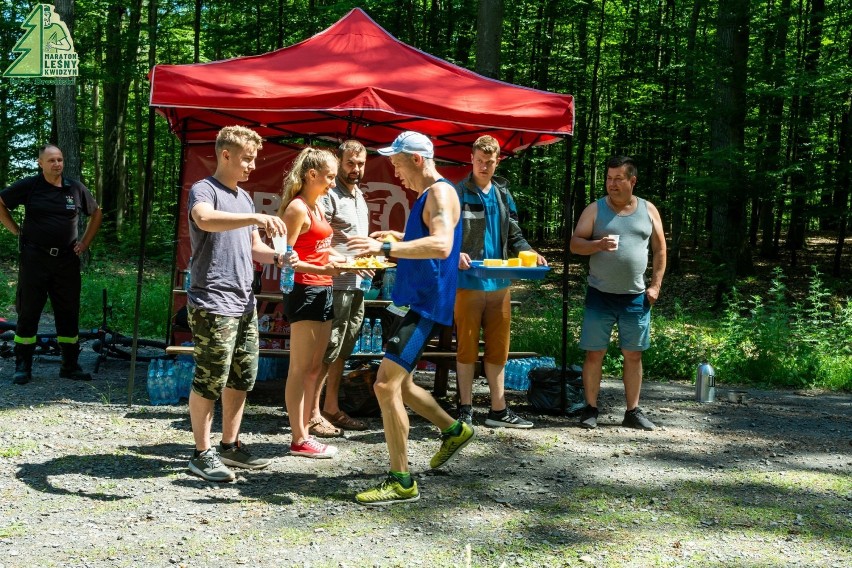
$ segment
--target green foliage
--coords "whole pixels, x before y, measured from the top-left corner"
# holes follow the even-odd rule
[[[84,273],[81,300],[81,311],[80,324],[82,328],[94,328],[100,325],[102,317],[102,289],[107,288],[108,304],[112,306],[112,315],[107,322],[110,327],[125,335],[131,335],[133,331],[136,296],[137,265],[119,261],[101,261],[92,264]],[[155,268],[144,273],[139,314],[139,336],[165,340],[169,315],[168,310],[171,288],[170,270],[168,265],[157,264]]]
[[[852,300],[834,300],[817,270],[813,269],[806,298],[798,303],[791,302],[782,271],[777,269],[765,295],[756,294],[745,300],[735,288],[728,300],[728,306],[722,317],[701,313],[694,307],[682,308],[679,302],[670,312],[652,311],[652,345],[643,355],[644,376],[651,380],[693,380],[697,364],[707,359],[716,369],[717,382],[732,384],[752,384],[764,387],[821,388],[837,391],[852,391]],[[532,288],[516,295],[524,303],[513,312],[512,350],[534,351],[561,359],[561,298],[557,288],[535,283]],[[585,355],[577,346],[583,317],[583,302],[575,301],[570,304],[567,327],[568,364],[581,363]],[[603,373],[608,376],[621,377],[623,361],[615,330],[604,361]]]
[[[722,339],[713,358],[717,363],[717,379],[723,382],[748,383],[777,386],[839,389],[852,390],[852,306],[848,299],[844,305],[832,306],[827,300],[830,295],[825,288],[819,271],[814,268],[810,281],[809,292],[804,302],[791,304],[787,292],[782,271],[779,267],[775,272],[767,299],[756,295],[745,301],[736,289],[731,293],[721,328]]]
[[[149,226],[146,237],[145,258],[157,263],[170,264],[174,258],[175,248],[176,228],[177,224],[174,214],[174,205],[165,206],[160,204],[155,204],[149,216]],[[110,243],[108,254],[117,258],[130,259],[137,259],[139,254],[139,244],[141,240],[141,227],[137,224],[125,224],[122,229],[120,237],[116,243]]]
[[[80,321],[81,329],[94,329],[101,325],[102,317],[102,289],[107,288],[108,302],[112,307],[112,315],[107,320],[107,326],[125,335],[132,335],[134,328],[134,312],[136,296],[137,265],[124,260],[96,260],[83,270]],[[165,339],[169,315],[168,310],[171,289],[170,264],[149,262],[143,277],[139,324],[139,337]],[[0,316],[13,320],[17,319],[14,306],[17,281],[17,265],[7,265],[0,272]],[[44,311],[53,313],[49,301]]]
[[[553,288],[547,289],[545,284],[534,282],[529,290],[517,295],[517,299],[521,299],[521,305],[513,309],[512,320],[511,351],[533,351],[545,356],[551,356],[561,363],[562,319],[562,309],[561,298],[555,293]],[[568,324],[568,364],[582,364],[583,352],[576,346],[580,335],[578,322],[582,321],[583,303],[574,303],[569,305]]]
[[[713,336],[704,325],[697,323],[695,317],[684,313],[676,308],[676,315],[670,319],[652,310],[652,335],[651,346],[643,355],[643,369],[645,377],[652,379],[691,379],[694,375],[697,364],[710,357],[714,341]]]

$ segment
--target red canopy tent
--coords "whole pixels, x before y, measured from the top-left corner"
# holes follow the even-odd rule
[[[267,54],[201,64],[155,66],[151,73],[150,104],[168,119],[172,131],[186,143],[213,140],[220,127],[235,124],[247,125],[266,138],[304,137],[333,139],[356,138],[370,148],[385,146],[403,130],[416,130],[433,138],[437,158],[468,163],[472,141],[486,132],[497,139],[507,154],[530,146],[557,142],[574,131],[573,97],[518,86],[483,77],[406,45],[389,34],[360,9],[354,9],[328,29],[300,43]]]
[[[148,156],[148,172],[152,170],[154,110],[168,120],[171,130],[181,139],[183,156],[181,182],[185,190],[194,179],[188,181],[183,166],[188,145],[212,142],[222,127],[237,124],[251,127],[267,140],[322,139],[337,142],[353,137],[372,149],[388,145],[402,130],[416,130],[429,136],[434,142],[436,158],[447,162],[469,163],[471,145],[476,138],[487,133],[499,140],[504,154],[511,154],[532,146],[558,142],[573,134],[574,118],[573,97],[519,86],[487,78],[423,52],[397,40],[357,7],[328,29],[300,43],[265,54],[201,64],[175,65],[156,65],[151,72]],[[138,321],[147,222],[147,205],[153,176],[149,175],[144,190],[141,246],[136,309]],[[132,403],[133,378],[131,374],[128,396]]]

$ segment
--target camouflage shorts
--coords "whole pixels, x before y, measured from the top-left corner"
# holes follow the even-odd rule
[[[241,317],[220,316],[201,309],[188,307],[188,320],[195,344],[194,355],[196,366],[192,389],[195,393],[209,400],[217,400],[220,396],[224,387],[242,391],[251,391],[256,379],[258,364],[258,333],[256,311]]]

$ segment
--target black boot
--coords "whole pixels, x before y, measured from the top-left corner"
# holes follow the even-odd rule
[[[32,377],[32,372],[33,356],[35,349],[35,344],[27,344],[15,343],[14,351],[15,353],[16,365],[13,380],[13,384],[25,384],[31,381]]]
[[[92,380],[91,375],[83,371],[78,362],[78,358],[80,350],[78,343],[71,344],[69,343],[60,343],[62,361],[59,373],[60,377],[75,380],[82,380],[87,381]]]

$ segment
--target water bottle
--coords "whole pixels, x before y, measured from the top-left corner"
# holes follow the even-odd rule
[[[293,250],[292,246],[288,245],[286,249],[284,264],[280,271],[280,291],[284,294],[289,294],[294,289],[294,279],[295,271],[289,263],[290,256]]]
[[[365,295],[369,292],[372,287],[372,278],[368,277],[362,277],[360,284],[360,289]]]
[[[177,371],[176,366],[170,361],[164,361],[164,366],[166,370],[164,381],[164,399],[166,404],[177,404],[179,401],[178,388],[176,372]]]
[[[156,376],[157,378],[156,383],[158,386],[158,405],[168,404],[168,394],[167,373],[165,365],[165,360],[159,358]]]
[[[372,330],[372,339],[371,343],[372,347],[371,352],[374,353],[382,353],[383,349],[382,326],[380,318],[376,318]]]
[[[195,363],[193,355],[180,355],[175,359],[180,362],[180,371],[178,383],[179,389],[179,398],[189,399],[189,397],[194,376]],[[192,341],[187,341],[180,344],[185,347],[191,347],[194,345]]]
[[[509,359],[506,364],[504,368],[504,387],[510,389],[514,390],[516,387],[516,368],[517,364],[515,359]]]
[[[180,357],[175,359],[173,364],[174,370],[175,391],[177,403],[182,399],[187,399],[188,395],[185,391],[185,385],[186,363]]]
[[[526,358],[523,360],[523,364],[521,376],[519,383],[519,390],[528,390],[530,383],[529,378],[529,374],[532,369],[536,366],[537,360],[534,358]]]
[[[355,344],[354,344],[352,353],[357,354],[362,352],[361,346],[361,342],[360,331],[358,335],[355,339]]]
[[[147,390],[149,395],[149,399],[152,405],[156,405],[159,400],[159,395],[157,383],[157,360],[152,360],[149,365],[147,376]]]
[[[395,268],[388,268],[385,272],[383,279],[382,286],[381,295],[383,299],[390,300],[392,299],[392,292],[394,287],[396,270]]]
[[[191,284],[191,271],[192,257],[190,257],[187,266],[185,273],[184,282],[184,290],[189,291]]]
[[[365,318],[361,329],[360,344],[360,348],[362,353],[367,353],[371,352],[372,348],[372,329],[369,318]]]

